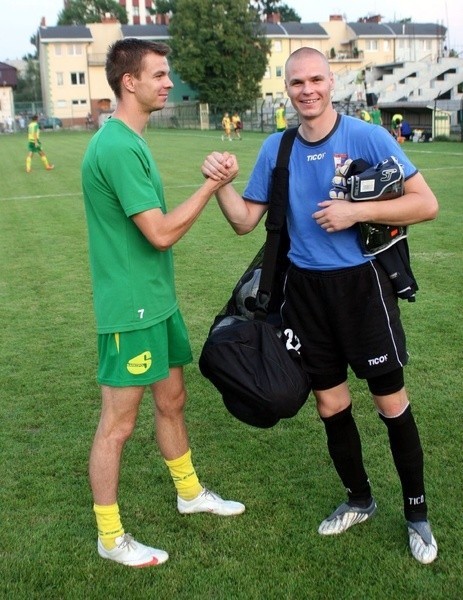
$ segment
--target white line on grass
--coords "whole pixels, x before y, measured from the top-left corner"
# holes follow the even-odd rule
[[[55,194],[40,195],[30,196],[24,196],[0,197],[0,202],[15,201],[37,200],[48,199],[59,199],[69,197],[77,197],[82,198],[82,194],[80,191],[75,193]],[[174,185],[168,185],[164,186],[164,190],[175,189],[191,188],[195,189],[199,187],[199,183],[190,183],[192,184]],[[235,180],[234,179],[234,183],[241,184],[247,183],[245,181]]]
[[[13,201],[52,199],[52,198],[59,199],[69,197],[81,196],[81,192],[74,192],[76,193],[55,194],[28,196],[16,196],[0,198],[0,202]],[[164,186],[164,190],[175,189],[197,188],[199,184],[195,183],[190,184],[176,185],[168,185]],[[463,167],[447,166],[442,166],[444,167],[424,168],[420,169],[420,171],[440,171],[451,170],[454,172],[456,168],[458,170]],[[238,180],[234,180],[235,184],[244,185],[247,181]],[[440,153],[443,154],[457,156],[461,156],[461,154],[455,153]],[[433,152],[425,151],[417,151],[417,153],[424,154],[429,154]]]

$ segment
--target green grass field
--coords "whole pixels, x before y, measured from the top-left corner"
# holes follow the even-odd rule
[[[25,174],[26,136],[0,136],[0,299],[2,332],[0,339],[0,460],[0,597],[16,600],[95,599],[126,598],[178,600],[377,600],[460,599],[463,593],[462,448],[462,216],[463,144],[456,143],[406,144],[406,151],[421,170],[441,202],[438,220],[410,228],[412,264],[420,286],[416,304],[400,302],[411,357],[406,372],[407,385],[425,451],[428,504],[440,555],[431,566],[420,565],[410,556],[401,507],[401,492],[388,447],[386,430],[377,416],[364,383],[352,380],[354,410],[362,437],[366,465],[379,507],[375,519],[331,540],[318,535],[317,526],[345,496],[328,456],[323,429],[311,398],[297,416],[269,430],[256,430],[231,418],[214,388],[198,372],[197,361],[185,370],[189,396],[186,415],[196,467],[203,483],[222,494],[246,502],[246,514],[226,520],[209,515],[180,516],[176,510],[174,488],[154,442],[151,403],[146,394],[135,433],[124,454],[119,500],[125,528],[142,541],[168,550],[171,559],[160,568],[135,570],[101,560],[96,553],[96,532],[87,477],[88,454],[99,414],[100,400],[96,380],[96,339],[88,265],[86,230],[80,184],[80,161],[91,134],[85,132],[51,132],[42,134],[43,146],[56,170],[46,173],[36,157],[31,174]],[[213,200],[187,235],[175,247],[178,296],[190,333],[196,361],[213,317],[227,300],[232,287],[264,239],[263,226],[248,236],[236,237]],[[149,131],[146,136],[163,176],[169,208],[186,198],[201,183],[200,164],[210,150],[228,148],[237,153],[241,168],[236,187],[243,189],[264,135],[244,133],[243,142],[221,143],[220,132]]]

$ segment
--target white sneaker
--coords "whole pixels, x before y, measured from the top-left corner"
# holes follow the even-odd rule
[[[158,565],[167,561],[169,555],[164,551],[146,546],[134,540],[130,533],[126,533],[115,540],[117,545],[113,550],[107,550],[98,538],[98,553],[103,558],[109,559],[121,564],[139,568]]]
[[[371,504],[366,508],[351,506],[346,503],[341,504],[331,515],[320,524],[318,531],[319,534],[324,535],[336,535],[344,532],[352,526],[363,522],[374,515],[377,507],[373,498]]]
[[[244,504],[237,502],[223,499],[215,493],[205,488],[197,497],[190,501],[184,500],[178,496],[177,499],[177,503],[178,511],[182,514],[188,514],[206,512],[223,516],[231,516],[240,514],[244,512],[245,508]]]
[[[414,558],[422,564],[428,564],[432,562],[436,559],[438,550],[436,541],[433,535],[428,521],[422,521],[418,522],[407,522],[410,549]]]

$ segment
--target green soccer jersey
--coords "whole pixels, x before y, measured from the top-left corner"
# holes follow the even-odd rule
[[[160,175],[145,140],[119,120],[111,118],[92,138],[85,153],[82,165],[82,184],[87,221],[90,264],[93,287],[93,299],[98,333],[124,332],[149,327],[166,319],[177,310],[173,266],[172,249],[162,252],[152,246],[131,219],[132,215],[154,208],[160,208],[165,214],[166,210]]]

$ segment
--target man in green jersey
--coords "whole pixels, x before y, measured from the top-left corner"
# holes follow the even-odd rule
[[[225,500],[202,486],[193,467],[183,410],[186,399],[183,366],[192,360],[188,335],[176,300],[172,253],[172,247],[191,227],[216,191],[237,176],[236,162],[230,158],[227,174],[219,182],[207,178],[193,195],[171,211],[167,211],[159,172],[142,134],[152,112],[163,109],[172,86],[167,58],[169,47],[164,44],[128,38],[117,42],[109,49],[106,64],[106,77],[118,101],[113,115],[93,137],[86,151],[82,166],[82,182],[88,228],[89,252],[97,327],[99,362],[97,378],[102,390],[102,409],[90,456],[89,473],[98,530],[98,551],[101,557],[134,567],[150,566],[166,562],[167,552],[138,543],[122,527],[117,500],[120,460],[125,443],[132,434],[145,387],[149,385],[153,397],[157,443],[174,482],[177,494],[177,509],[183,514],[206,512],[227,516],[241,513],[246,509],[242,503]]]

